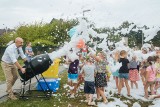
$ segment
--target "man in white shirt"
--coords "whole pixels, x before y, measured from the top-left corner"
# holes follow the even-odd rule
[[[13,86],[18,77],[17,72],[17,68],[21,70],[23,74],[24,72],[25,74],[25,68],[22,68],[22,67],[17,60],[20,55],[21,57],[25,62],[26,60],[26,56],[25,56],[23,51],[22,49],[23,43],[23,39],[19,37],[18,36],[15,40],[15,43],[12,44],[7,47],[3,55],[1,60],[2,60],[1,64],[3,71],[5,75],[7,87],[7,88],[6,92],[10,95],[8,97],[13,100],[14,100],[18,99],[14,96],[12,89]]]

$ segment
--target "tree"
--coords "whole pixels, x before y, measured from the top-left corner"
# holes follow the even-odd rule
[[[160,31],[158,31],[157,34],[151,41],[152,42],[154,46],[160,47]]]
[[[42,46],[40,47],[49,46],[58,46],[63,44],[65,40],[66,41],[69,41],[70,37],[67,35],[67,31],[72,27],[77,24],[75,20],[66,21],[60,20],[53,20],[55,21],[51,21],[51,23],[42,23],[42,22],[29,25],[28,24],[24,25],[22,25],[18,26],[16,31],[14,34],[13,32],[5,34],[4,35],[0,37],[0,46],[6,45],[10,40],[13,40],[18,36],[23,38],[25,43],[28,41],[32,42],[32,45],[35,46]]]

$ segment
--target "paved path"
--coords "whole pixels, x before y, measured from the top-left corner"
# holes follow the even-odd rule
[[[4,83],[0,85],[0,103],[7,100],[6,86],[6,83]],[[13,88],[14,93],[15,92],[20,91],[22,84],[20,80],[20,78],[18,79],[17,80]],[[59,73],[61,73],[66,69],[62,66],[60,66],[59,69]],[[32,78],[32,84],[36,83],[38,81],[34,78]],[[36,87],[36,86],[35,85],[35,87]]]
[[[0,86],[0,103],[6,101],[7,100],[7,96],[8,94],[6,92],[6,83],[2,84]],[[22,81],[21,83],[20,79],[19,77],[13,87],[13,91],[18,93],[18,91],[19,93],[22,85]],[[34,78],[32,78],[32,82],[30,83],[33,83],[31,84],[36,83],[36,79]]]

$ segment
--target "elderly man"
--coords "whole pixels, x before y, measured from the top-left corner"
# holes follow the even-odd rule
[[[22,49],[23,43],[23,39],[19,37],[18,36],[15,40],[15,43],[12,44],[7,47],[3,55],[1,60],[2,60],[1,64],[3,71],[5,75],[7,87],[7,88],[6,92],[10,95],[8,97],[12,100],[17,100],[17,99],[14,95],[12,89],[13,86],[18,77],[17,72],[17,68],[21,70],[23,74],[24,72],[25,74],[25,68],[22,68],[22,67],[17,60],[20,55],[21,57],[25,62],[26,60],[26,56],[25,56],[23,51]]]

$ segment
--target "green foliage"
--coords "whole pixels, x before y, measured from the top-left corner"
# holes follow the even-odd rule
[[[158,31],[156,36],[152,39],[152,42],[154,46],[160,47],[160,31]]]
[[[6,80],[5,79],[5,78],[3,70],[2,71],[2,66],[0,66],[0,83]],[[0,63],[1,65],[1,61]]]
[[[99,33],[106,33],[107,36],[108,34],[107,40],[107,44],[109,40],[110,41],[114,43],[115,43],[121,40],[121,35],[117,35],[113,33],[119,29],[113,28],[115,27],[111,28],[106,27],[106,28],[95,29],[96,32]]]
[[[50,41],[43,39],[45,40],[41,39],[36,39],[36,41],[35,39],[33,43],[32,41],[32,45],[35,46],[39,46],[43,47],[50,46],[57,46],[57,44],[55,44]]]
[[[114,27],[112,28],[107,28],[109,27],[96,29],[94,30],[98,33],[104,33],[108,34],[107,40],[109,40],[114,43],[120,41],[122,37],[128,37],[128,45],[131,47],[137,46],[140,47],[142,46],[142,36],[144,35],[142,30],[135,31],[131,30],[128,34],[121,34],[121,32],[115,34],[115,32],[120,31],[123,29],[127,29],[128,28],[133,24],[135,23],[130,23],[127,21],[123,22],[119,27],[115,28]],[[149,43],[153,43],[154,46],[160,46],[160,30],[157,34]],[[146,30],[150,28],[145,25],[142,27],[140,27]],[[133,29],[137,28],[136,24],[134,27],[133,25]]]
[[[13,40],[18,36],[23,38],[25,45],[28,41],[32,42],[33,47],[34,46],[43,47],[49,47],[53,48],[54,47],[58,47],[64,44],[65,41],[70,41],[70,38],[67,33],[69,29],[78,24],[78,22],[77,20],[73,20],[65,21],[61,19],[59,20],[54,19],[49,23],[45,23],[41,22],[39,23],[35,23],[31,25],[25,24],[27,25],[21,25],[17,28],[16,32],[10,32],[6,34],[6,33],[2,36],[0,36],[0,47],[4,47],[9,41]],[[114,32],[120,31],[125,28],[129,28],[130,25],[134,24],[127,21],[124,21],[119,27],[115,28],[116,27],[110,28],[108,27],[96,29],[95,27],[94,30],[98,33],[106,33],[107,36],[108,34],[107,41],[107,42],[110,41],[114,43],[115,43],[121,40],[122,37],[128,37],[128,45],[131,47],[137,46],[140,47],[142,46],[142,38],[143,34],[142,30],[134,31],[131,30],[128,34],[124,34],[118,33],[118,34]],[[159,44],[160,40],[160,32],[156,33],[158,34],[150,41],[156,46],[160,46]],[[102,41],[102,39],[98,38],[92,38],[99,43],[103,42]],[[141,28],[148,29],[150,29],[145,25]],[[93,27],[94,27],[94,24],[89,25]],[[137,27],[136,24],[133,28],[133,29]],[[87,19],[84,20],[88,21]]]
[[[10,42],[12,40],[14,40],[17,36],[18,35],[14,32],[10,32],[6,34],[5,32],[1,37],[0,35],[0,47],[5,47],[9,41]]]
[[[67,34],[68,30],[73,27],[73,26],[77,24],[77,21],[73,20],[68,21],[58,20],[52,20],[51,23],[41,23],[43,22],[33,24],[31,25],[25,24],[27,25],[21,25],[18,27],[17,28],[16,32],[12,32],[5,34],[4,35],[0,37],[0,47],[5,46],[9,41],[13,40],[17,37],[22,37],[24,40],[24,44],[29,41],[33,43],[32,44],[33,46],[46,47],[57,47],[61,45],[66,41],[69,41],[70,39],[70,38]]]

